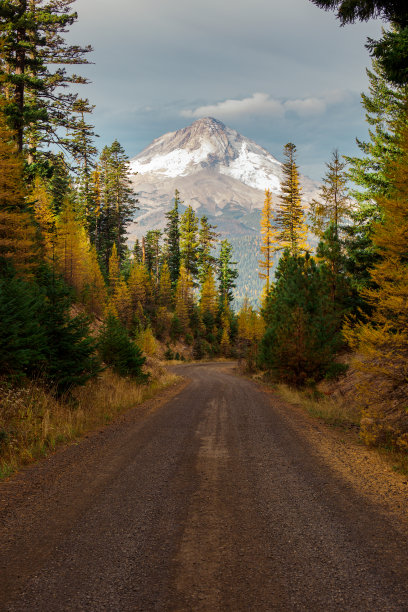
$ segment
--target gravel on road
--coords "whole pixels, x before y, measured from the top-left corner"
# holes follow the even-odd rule
[[[188,379],[159,398],[131,411],[110,426],[56,453],[0,485],[0,610],[19,612],[98,611],[243,611],[408,611],[408,486],[402,475],[396,474],[373,452],[358,446],[251,381],[236,375],[233,364],[212,363],[177,366],[177,373]]]

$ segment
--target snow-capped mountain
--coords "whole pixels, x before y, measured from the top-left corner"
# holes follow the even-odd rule
[[[150,229],[163,229],[166,221],[165,214],[173,205],[174,191],[178,189],[185,206],[191,204],[199,216],[206,215],[223,238],[227,237],[232,244],[235,259],[240,273],[235,294],[237,307],[246,294],[253,303],[257,303],[263,283],[258,274],[258,261],[260,253],[260,216],[264,198],[264,190],[268,188],[273,192],[275,204],[279,198],[282,175],[282,164],[262,147],[215,119],[207,117],[196,121],[192,125],[174,132],[165,134],[154,141],[130,162],[132,177],[133,186],[138,195],[140,209],[130,229],[130,243],[145,234]],[[306,177],[301,177],[305,208],[312,197],[316,197],[319,185]]]
[[[131,172],[137,174],[131,178],[140,203],[137,223],[131,230],[131,238],[143,235],[148,229],[164,227],[164,212],[170,209],[175,189],[179,190],[185,205],[191,204],[198,214],[205,214],[216,222],[220,231],[225,235],[247,234],[259,231],[259,212],[263,204],[265,189],[270,189],[274,195],[279,196],[282,173],[282,164],[262,147],[215,119],[207,117],[196,121],[190,126],[162,136],[155,140],[130,162]],[[309,179],[301,178],[306,203],[315,194],[318,185]]]

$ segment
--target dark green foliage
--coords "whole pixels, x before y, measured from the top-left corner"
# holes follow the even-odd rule
[[[347,255],[346,268],[356,295],[360,295],[358,306],[368,313],[369,307],[361,296],[362,291],[373,286],[369,271],[380,258],[372,242],[373,226],[382,219],[382,212],[378,201],[389,193],[390,185],[384,168],[388,162],[398,158],[400,151],[395,125],[404,121],[407,88],[392,85],[378,62],[373,60],[373,69],[367,71],[370,83],[369,93],[361,95],[366,114],[366,120],[370,127],[370,141],[356,141],[362,153],[360,157],[346,158],[349,164],[348,177],[357,187],[350,193],[359,205],[350,211],[351,223],[343,228],[345,236],[345,247]]]
[[[159,275],[160,261],[161,253],[160,246],[161,230],[150,230],[146,233],[145,240],[145,264],[148,271],[157,283]]]
[[[221,243],[221,247],[219,257],[217,262],[218,268],[219,291],[220,295],[220,304],[222,308],[225,303],[229,305],[233,299],[233,290],[236,286],[235,281],[238,276],[238,272],[235,268],[236,262],[232,261],[232,246],[228,240],[223,240]]]
[[[41,323],[46,336],[46,348],[44,354],[46,363],[44,371],[44,376],[47,382],[60,394],[68,391],[75,386],[82,385],[100,372],[100,362],[96,355],[96,342],[90,335],[88,317],[82,315],[70,316],[71,298],[69,290],[63,281],[45,268],[40,273],[40,281],[45,293],[45,302],[41,317]]]
[[[175,355],[174,352],[169,345],[168,343],[167,346],[164,356],[166,360],[171,360],[175,359]]]
[[[165,215],[167,219],[167,224],[165,229],[166,239],[165,238],[169,270],[173,289],[176,287],[179,276],[181,259],[180,256],[180,239],[179,216],[179,204],[181,203],[179,191],[175,190],[174,207],[167,213]]]
[[[4,260],[0,258],[0,375],[18,379],[36,372],[45,367],[45,350],[46,342],[45,331],[41,323],[41,315],[44,304],[44,298],[36,285],[17,277],[12,269]]]
[[[59,131],[61,127],[63,132],[75,124],[76,120],[72,113],[73,107],[77,99],[77,93],[63,91],[67,86],[88,83],[87,79],[79,76],[74,71],[65,69],[67,65],[88,63],[84,55],[93,49],[89,46],[68,45],[64,39],[64,35],[77,18],[77,14],[70,11],[73,0],[38,0],[34,3],[26,0],[3,0],[0,4],[0,72],[7,99],[6,111],[11,125],[16,132],[18,148],[22,151],[24,145],[28,150],[31,160],[35,161],[38,147],[44,144],[48,145],[52,144],[65,145],[69,144]],[[53,65],[59,66],[54,70],[50,70]]]
[[[321,240],[318,245],[316,253],[317,257],[326,264],[326,280],[328,285],[330,298],[334,308],[339,314],[341,319],[345,312],[351,309],[356,298],[353,294],[350,281],[346,273],[347,267],[347,259],[344,253],[343,243],[339,237],[335,224],[331,223],[328,228],[324,233]]]
[[[95,355],[96,344],[89,334],[88,321],[84,316],[70,317],[71,302],[69,292],[62,280],[55,276],[46,268],[41,269],[38,275],[38,283],[32,281],[28,282],[18,277],[11,268],[3,263],[0,279],[0,374],[15,378],[27,377],[39,377],[59,394],[69,391],[72,387],[83,384],[100,371],[99,361]]]
[[[333,364],[335,352],[340,348],[342,341],[339,331],[339,315],[330,298],[330,287],[327,275],[327,269],[324,265],[318,266],[310,256],[292,256],[286,250],[279,263],[276,275],[276,284],[271,290],[267,299],[264,314],[267,325],[267,329],[260,347],[260,363],[273,373],[278,380],[299,386],[316,382],[322,378]]]
[[[113,370],[122,376],[128,376],[136,378],[141,381],[147,380],[147,375],[142,372],[142,367],[145,361],[141,351],[130,338],[126,330],[117,318],[112,315],[109,315],[100,333],[98,343],[98,347],[101,358],[106,365],[111,366]]]
[[[184,330],[179,318],[176,314],[174,314],[171,321],[170,338],[171,336],[172,341],[178,340],[183,334]]]
[[[194,284],[198,275],[199,248],[198,233],[198,227],[199,221],[192,207],[188,206],[181,218],[180,225],[180,253],[181,259]]]
[[[95,244],[105,269],[108,270],[109,262],[109,257],[112,251],[113,244],[115,244],[121,263],[126,256],[126,237],[127,225],[133,220],[133,214],[137,208],[137,200],[134,195],[129,178],[129,170],[128,159],[123,148],[116,139],[111,146],[104,148],[100,157],[101,188],[102,196],[97,218],[90,225],[94,228],[90,238]]]

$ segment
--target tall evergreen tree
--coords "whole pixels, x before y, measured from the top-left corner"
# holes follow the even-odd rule
[[[161,252],[160,244],[161,232],[160,230],[150,230],[146,233],[145,240],[145,264],[147,269],[154,279],[156,284],[158,283],[160,266]]]
[[[116,139],[111,146],[104,148],[100,157],[101,207],[99,215],[97,249],[107,270],[109,255],[115,243],[120,262],[125,258],[126,250],[126,238],[127,226],[133,218],[133,214],[137,207],[137,200],[132,189],[129,177],[129,166],[128,159],[123,149]]]
[[[221,242],[220,254],[217,262],[218,266],[219,296],[221,308],[224,308],[229,306],[233,300],[233,290],[236,286],[235,281],[238,276],[238,272],[235,268],[236,262],[232,261],[232,246],[227,239],[226,239]]]
[[[311,228],[317,236],[321,237],[331,224],[337,237],[348,217],[351,210],[351,203],[347,189],[347,184],[346,163],[341,160],[338,151],[334,150],[332,154],[332,158],[330,162],[326,164],[327,170],[317,200],[312,200],[309,215],[311,222]]]
[[[198,238],[198,219],[193,209],[190,204],[182,215],[180,225],[180,250],[181,260],[191,277],[194,284],[198,274],[199,241]]]
[[[278,249],[283,249],[288,248],[292,254],[297,254],[306,248],[306,242],[307,230],[304,220],[304,214],[301,202],[301,188],[299,182],[299,177],[298,168],[296,164],[296,146],[292,143],[288,143],[284,148],[285,161],[282,168],[283,174],[283,180],[281,185],[282,193],[278,203],[274,224],[276,231],[276,239],[279,245]]]
[[[175,290],[179,276],[181,259],[180,252],[180,219],[179,206],[181,203],[179,191],[175,190],[174,204],[173,208],[168,212],[165,215],[167,219],[167,224],[165,229],[166,239],[165,237],[167,255],[170,274],[172,285]]]
[[[73,112],[78,115],[78,119],[70,129],[68,133],[68,139],[70,143],[70,149],[75,161],[75,165],[77,189],[77,196],[82,217],[89,228],[93,228],[95,223],[93,218],[95,205],[92,181],[92,174],[95,168],[95,158],[98,151],[94,145],[95,132],[92,125],[88,124],[85,119],[85,115],[91,113],[94,107],[89,105],[88,100],[78,99],[73,106]]]
[[[356,290],[361,291],[372,283],[369,271],[378,259],[378,255],[372,241],[373,225],[382,218],[382,212],[378,201],[388,193],[390,186],[385,170],[388,160],[394,160],[399,154],[399,127],[406,121],[404,109],[405,101],[408,97],[408,87],[391,85],[377,61],[373,61],[373,69],[367,72],[370,84],[368,94],[362,94],[362,102],[366,112],[366,120],[370,127],[370,139],[366,141],[356,140],[362,155],[346,158],[349,165],[348,177],[357,187],[350,192],[352,197],[359,205],[350,213],[351,223],[346,229],[347,236],[346,243],[348,258],[347,267]]]
[[[6,113],[15,132],[18,149],[21,153],[25,146],[31,161],[35,160],[37,149],[41,144],[67,144],[59,132],[59,127],[64,130],[75,122],[72,111],[78,94],[63,91],[67,86],[88,83],[87,79],[67,70],[64,66],[88,63],[84,56],[93,49],[89,46],[69,45],[63,36],[77,19],[77,14],[70,10],[74,0],[3,0],[0,5],[0,72],[2,79],[2,89],[7,98]],[[52,65],[58,65],[57,70],[50,70]]]

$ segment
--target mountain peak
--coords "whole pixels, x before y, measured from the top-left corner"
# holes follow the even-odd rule
[[[223,175],[230,176],[253,188],[263,190],[267,188],[279,194],[280,188],[281,164],[271,154],[251,140],[246,138],[217,119],[210,117],[205,117],[197,120],[190,125],[175,132],[168,133],[157,139],[136,157],[131,160],[131,170],[141,175],[149,175],[153,173],[158,177],[174,178],[188,176],[204,170],[211,170]]]

